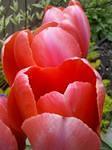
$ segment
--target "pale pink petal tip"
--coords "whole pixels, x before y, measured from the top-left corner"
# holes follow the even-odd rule
[[[100,141],[98,136],[86,125],[80,120],[76,118],[72,117],[68,117],[64,118],[61,116],[55,114],[45,113],[44,114],[33,117],[30,118],[25,121],[24,122],[22,126],[23,131],[25,132],[29,139],[31,143],[32,147],[33,150],[63,150],[61,149],[68,150],[99,150]]]

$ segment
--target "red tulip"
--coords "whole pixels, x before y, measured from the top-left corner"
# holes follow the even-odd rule
[[[16,140],[14,136],[9,127],[9,120],[7,110],[7,99],[6,97],[2,95],[2,97],[0,94],[0,150],[17,150],[18,148]]]
[[[85,57],[89,46],[90,34],[90,29],[88,21],[79,2],[71,0],[67,8],[62,8],[50,7],[45,14],[42,27],[37,28],[34,32],[27,30],[23,30],[15,33],[6,40],[2,52],[2,59],[4,72],[11,88],[8,100],[4,97],[0,98],[0,136],[0,148],[5,149],[8,144],[9,146],[9,150],[24,149],[26,136],[28,137],[34,150],[56,150],[54,149],[65,150],[84,150],[82,149],[91,150],[99,150],[100,143],[99,134],[99,130],[102,114],[105,92],[103,84],[100,76],[89,64],[85,59],[81,59],[80,57]]]
[[[39,28],[33,33],[30,31],[23,30],[14,34],[5,41],[2,52],[2,60],[3,64],[4,72],[8,81],[10,85],[12,84],[15,76],[18,71],[26,67],[33,65],[37,65],[42,67],[55,66],[62,63],[65,59],[76,56],[81,57],[82,53],[78,41],[77,43],[78,37],[74,38],[70,32],[73,32],[74,36],[76,35],[75,30],[76,29],[72,27],[72,25],[68,27],[66,26],[67,22],[66,22],[65,26],[61,24],[58,24],[54,22],[43,25]]]
[[[14,150],[18,149],[23,150],[25,147],[25,143],[26,137],[20,129],[16,128],[13,125],[9,116],[8,112],[7,97],[4,95],[0,95],[0,136],[1,134],[0,139],[0,150],[2,150],[2,148],[4,148],[3,150],[5,150],[9,148],[9,150]],[[5,131],[7,132],[4,132]],[[3,132],[5,133],[2,133]]]
[[[100,145],[100,141],[97,135],[86,125],[80,120],[74,117],[63,117],[59,115],[46,113],[41,114],[43,115],[38,115],[34,117],[32,117],[28,119],[23,123],[22,127],[24,131],[27,135],[31,143],[32,147],[33,150],[76,150],[99,150]]]
[[[78,39],[78,42],[80,46],[82,52],[82,56],[84,57],[88,54],[87,53],[89,47],[90,35],[90,28],[88,20],[79,2],[75,1],[76,0],[71,0],[69,3],[68,7],[61,9],[63,8],[51,7],[53,6],[48,7],[48,9],[45,13],[44,19],[43,20],[43,24],[46,23],[54,21],[62,25],[65,29],[65,30],[69,28],[69,32],[70,30],[72,35],[73,35],[73,37],[75,32],[75,38]],[[65,27],[66,25],[66,29]],[[74,30],[74,32],[72,31]]]
[[[16,128],[20,129],[22,122],[26,119],[32,116],[42,113],[46,112],[55,113],[61,115],[65,117],[75,117],[81,120],[96,132],[98,133],[102,114],[102,110],[104,99],[104,88],[101,79],[94,69],[89,66],[88,62],[84,59],[76,58],[74,59],[67,60],[62,64],[55,67],[47,67],[43,68],[34,66],[21,70],[17,75],[11,89],[8,102],[8,110],[11,120],[11,121]]]

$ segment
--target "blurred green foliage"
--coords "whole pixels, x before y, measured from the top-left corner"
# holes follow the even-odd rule
[[[90,25],[91,25],[92,39],[93,41],[97,41],[105,37],[112,41],[112,16],[111,18],[112,12],[112,0],[81,0],[82,3],[84,7],[86,12],[89,19]]]
[[[110,122],[112,119],[111,115],[112,117],[112,98],[110,96],[106,95],[104,107],[103,114],[102,128],[103,132],[104,131],[109,127],[110,123]]]

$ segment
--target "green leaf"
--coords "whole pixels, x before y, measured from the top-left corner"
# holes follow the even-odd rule
[[[98,51],[93,51],[91,52],[90,50],[90,54],[89,52],[87,59],[90,61],[94,60],[98,58],[99,58],[100,54]]]
[[[35,4],[37,3],[31,5],[34,7],[39,8],[45,8],[40,4]]]
[[[96,69],[98,69],[99,68],[101,64],[101,60],[99,59],[97,60],[95,61],[97,62],[91,62],[91,65]]]
[[[108,34],[107,37],[109,41],[112,41],[112,32]]]
[[[106,143],[102,141],[100,150],[112,150]]]
[[[112,150],[112,128],[110,127],[109,127],[106,134],[102,132],[101,134],[101,138],[104,143],[108,145],[108,148],[109,146],[111,150]]]
[[[0,94],[3,94],[3,91],[0,87]]]
[[[108,87],[110,84],[110,80],[106,79],[104,79],[103,82],[105,87]]]
[[[18,7],[18,2],[14,0],[13,0],[13,4],[14,5],[10,6],[10,9],[16,13],[17,11],[18,13],[19,5]]]
[[[105,101],[104,108],[103,112],[106,113],[110,112],[111,110],[112,112],[112,98],[110,96],[106,95]]]

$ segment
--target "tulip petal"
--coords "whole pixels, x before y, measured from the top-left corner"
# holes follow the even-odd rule
[[[6,95],[4,94],[0,94],[0,104],[2,104],[6,109],[7,107],[7,100],[8,100]]]
[[[105,97],[105,88],[103,84],[102,80],[98,72],[95,71],[96,77],[97,75],[96,86],[97,96],[97,100],[98,108],[99,116],[100,122],[102,118],[103,108]]]
[[[9,116],[7,108],[7,97],[4,95],[1,96],[0,94],[0,120],[2,120],[4,124],[5,123],[8,127],[6,128],[10,127],[13,134],[14,134],[18,144],[18,148],[19,146],[20,150],[23,150],[25,147],[25,141],[26,137],[22,134],[24,133],[20,133],[22,132],[20,131],[11,124],[14,123],[10,121],[12,121],[10,117],[9,119]],[[19,115],[20,114],[17,114],[18,116],[17,116],[19,120]],[[15,115],[14,113],[13,115]],[[1,150],[1,146],[0,148]],[[17,121],[17,118],[16,119]]]
[[[53,21],[58,22],[59,22],[63,20],[65,18],[63,14],[63,11],[60,9],[56,7],[51,7],[48,9],[47,10],[43,19],[43,24],[50,22],[55,22]]]
[[[11,131],[0,119],[0,150],[18,150],[17,143],[15,138],[11,132]]]
[[[21,125],[25,118],[29,117],[33,115],[36,115],[37,113],[36,105],[32,91],[27,81],[27,78],[24,74],[24,78],[20,73],[20,76],[18,76],[17,75],[15,84],[12,85],[10,95],[9,93],[8,106],[8,112],[10,119],[11,123],[11,127],[14,134],[16,138],[18,143],[19,149],[23,150],[25,147],[25,141],[26,137],[21,130]],[[15,86],[16,84],[16,88]]]
[[[80,82],[76,81],[76,82],[69,84],[64,94],[64,95],[57,92],[51,92],[41,97],[40,98],[37,102],[37,108],[39,112],[40,113],[47,112],[51,113],[55,113],[66,117],[71,116],[77,117],[78,118],[84,122],[91,128],[92,128],[96,133],[99,126],[99,118],[97,102],[96,88],[92,84],[85,82]]]
[[[82,41],[83,43],[82,42],[83,47],[82,52],[83,50],[83,55],[85,55],[86,57],[89,46],[90,36],[90,28],[88,20],[85,14],[84,13],[83,9],[78,5],[71,5],[73,6],[68,6],[68,7],[64,9],[63,13],[67,14],[68,19],[71,20],[72,23],[76,26],[78,30],[80,35],[81,35],[82,39]]]
[[[20,71],[20,72],[16,77],[15,81],[13,85],[9,96],[8,105],[8,109],[10,117],[13,118],[12,120],[15,125],[15,126],[20,128],[22,121],[27,118],[33,115],[36,115],[37,113],[36,103],[34,97],[33,92],[32,94],[32,89],[31,89],[29,84],[28,77]],[[17,118],[18,115],[18,120]]]
[[[70,83],[66,90],[64,94],[66,101],[66,102],[69,106],[71,109],[74,116],[78,118],[84,122],[91,128],[95,131],[97,131],[97,129],[99,125],[99,118],[98,114],[97,97],[96,90],[95,86],[89,83],[85,82],[86,83],[82,82],[75,82],[71,84]]]
[[[78,119],[72,117],[64,118],[61,116],[54,114],[44,113],[44,114],[33,117],[28,119],[23,123],[22,128],[23,130],[27,135],[31,143],[32,147],[33,150],[41,149],[44,150],[63,150],[61,149],[68,150],[75,150],[73,149],[80,150],[85,150],[83,149],[90,150],[99,150],[100,141],[96,134],[87,126],[81,121]]]
[[[95,88],[96,86],[97,100],[97,104],[98,108],[99,118],[100,122],[101,122],[103,110],[103,108],[105,97],[105,93],[106,93],[104,85],[102,81],[102,79],[99,73],[93,68],[92,67],[87,61],[86,62],[84,58],[83,60],[87,65],[88,63],[88,65],[93,71],[96,77],[96,83]],[[99,131],[99,128],[98,129]]]
[[[9,125],[9,121],[7,109],[7,97],[3,95],[1,96],[0,94],[0,120],[1,120],[7,125]]]
[[[8,115],[10,118],[10,126],[12,131],[16,138],[18,145],[18,146],[20,150],[24,150],[25,146],[25,143],[26,137],[21,130],[21,128],[22,118],[20,114],[15,100],[14,94],[14,90],[12,87],[11,90],[8,100]]]
[[[14,54],[17,65],[20,69],[33,65],[35,65],[35,62],[32,55],[32,51],[30,47],[30,46],[32,39],[32,33],[30,31],[26,31],[22,30],[24,31],[20,31],[16,37],[14,47]]]
[[[16,104],[14,92],[14,88],[11,88],[11,91],[9,95],[8,102],[8,112],[11,122],[11,127],[15,129],[16,130],[20,131],[20,129],[19,128],[21,123],[20,120],[22,120],[21,116],[18,110],[17,104]]]
[[[55,66],[62,63],[65,59],[72,57],[77,56],[81,57],[81,51],[80,47],[75,38],[73,38],[73,36],[64,30],[58,27],[51,27],[44,29],[44,30],[35,36],[32,42],[31,47],[35,62],[37,63],[37,65],[44,67],[51,66]]]
[[[51,92],[47,94],[44,94],[46,95],[40,97],[40,98],[37,102],[37,108],[39,113],[47,112],[51,113],[55,113],[63,116],[72,116],[71,109],[70,110],[65,100],[64,95],[59,93],[60,92],[53,91],[55,92]]]
[[[14,45],[15,39],[18,33],[19,32],[15,33],[6,40],[2,49],[2,57],[3,69],[6,77],[10,85],[11,85],[18,70],[18,67],[17,67],[14,55]]]
[[[39,33],[45,29],[49,27],[54,27],[58,26],[58,23],[54,22],[49,22],[47,23],[42,25],[35,30],[33,34],[34,34],[35,37],[38,33]]]
[[[36,103],[35,100],[32,89],[31,88],[29,82],[28,76],[24,74],[24,76],[22,72],[20,72],[20,73],[17,77],[15,82],[14,87],[15,96],[16,100],[20,99],[18,100],[20,101],[16,101],[17,104],[21,109],[20,115],[21,113],[23,117],[23,119],[25,119],[33,115],[37,115]],[[20,91],[20,90],[22,89],[22,91],[21,92],[17,92]],[[25,105],[22,105],[23,104]]]
[[[84,46],[82,41],[82,37],[77,28],[75,25],[73,25],[71,21],[67,19],[66,19],[62,21],[57,25],[60,27],[64,30],[71,34],[76,40],[78,42],[81,49],[82,54],[83,56],[83,52],[82,49],[84,49]]]

